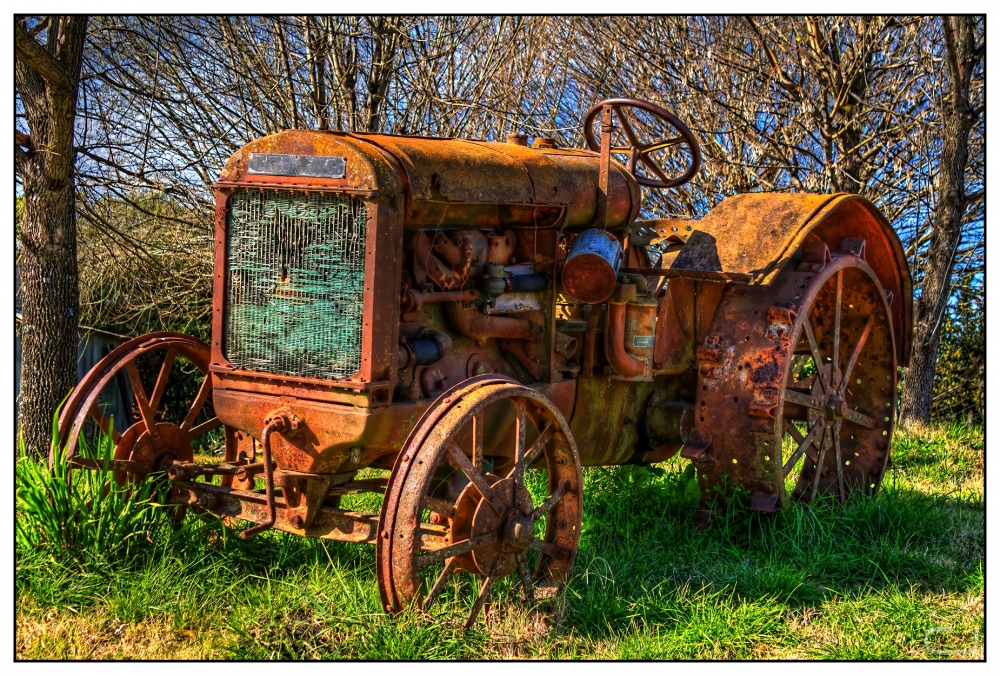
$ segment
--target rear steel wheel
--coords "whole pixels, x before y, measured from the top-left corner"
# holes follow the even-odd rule
[[[752,491],[751,508],[767,512],[787,505],[790,500],[811,501],[818,495],[831,494],[843,501],[855,492],[875,493],[887,468],[895,410],[896,354],[888,301],[879,280],[863,258],[844,251],[821,265],[790,263],[769,286],[727,289],[702,348],[698,349],[699,369],[695,426],[684,452],[697,466],[706,510],[719,490],[733,485]]]
[[[99,463],[76,456],[79,442],[89,419],[113,442],[115,466],[114,477],[118,484],[142,480],[148,473],[166,468],[174,461],[193,461],[192,441],[220,426],[217,417],[201,415],[211,392],[211,379],[208,373],[209,347],[196,338],[182,334],[165,332],[145,335],[123,343],[94,366],[72,392],[61,412],[59,423],[59,440],[67,461],[73,461],[77,466],[96,467]],[[164,416],[164,397],[179,357],[191,363],[203,377],[191,404],[173,416]],[[135,418],[123,433],[118,432],[104,408],[111,383],[116,383],[128,410],[135,411]],[[138,364],[141,357],[149,367],[155,359],[156,378],[150,391],[143,382]]]
[[[519,576],[527,599],[532,599],[537,586],[554,587],[568,579],[579,542],[582,511],[582,477],[578,455],[568,424],[553,403],[538,392],[503,376],[485,375],[469,379],[441,395],[417,424],[398,456],[383,503],[377,552],[380,593],[387,612],[397,612],[412,604],[427,611],[452,576],[461,570],[483,580],[466,622],[468,629],[489,599],[495,581],[515,573]],[[501,402],[512,404],[515,418],[510,467],[502,478],[484,470],[484,431],[495,428],[496,418],[505,415]],[[469,480],[454,502],[435,496],[435,478],[449,464]],[[536,464],[548,470],[548,490],[543,499],[533,500],[524,480],[527,468]],[[424,592],[424,576],[430,566],[443,563],[445,567]],[[532,567],[528,554],[538,557]]]

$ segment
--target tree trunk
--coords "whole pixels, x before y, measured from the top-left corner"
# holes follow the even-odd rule
[[[22,228],[19,240],[22,289],[22,375],[19,399],[19,423],[28,450],[43,455],[51,443],[53,414],[76,382],[78,316],[78,285],[74,185],[74,128],[77,94],[87,19],[82,16],[62,17],[52,16],[32,28],[33,32],[46,34],[44,46],[26,32],[23,22],[15,22],[16,87],[30,132],[27,136],[16,132],[15,165],[23,187],[25,200]]]
[[[914,304],[914,326],[911,362],[904,378],[900,415],[901,425],[930,421],[934,377],[944,313],[950,296],[955,254],[960,241],[964,214],[967,203],[964,181],[968,158],[968,143],[975,116],[969,106],[969,82],[979,56],[975,43],[975,17],[943,17],[949,78],[942,105],[943,121],[942,129],[943,139],[937,190],[938,199],[933,215],[933,228],[928,249],[921,294]]]
[[[37,185],[29,187],[25,180],[25,205],[22,239],[33,246],[23,248],[21,262],[23,322],[22,327],[22,376],[19,400],[19,419],[27,447],[36,454],[45,454],[51,441],[53,412],[76,383],[78,330],[78,288],[74,193],[74,185],[71,179],[60,185]]]

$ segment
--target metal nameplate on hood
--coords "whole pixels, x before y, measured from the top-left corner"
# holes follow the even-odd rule
[[[343,178],[346,173],[346,158],[339,156],[321,156],[251,153],[248,164],[248,174],[263,174],[281,176],[297,176],[327,178]]]

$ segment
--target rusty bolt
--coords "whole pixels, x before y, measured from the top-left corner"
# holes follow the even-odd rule
[[[301,515],[295,514],[290,519],[290,523],[293,528],[300,529],[304,526],[304,521]]]
[[[203,493],[198,499],[196,503],[198,507],[208,510],[210,510],[214,508],[217,502],[216,496],[212,493]]]

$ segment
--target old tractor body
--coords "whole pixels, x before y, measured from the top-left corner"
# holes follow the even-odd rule
[[[256,139],[231,156],[216,184],[215,263],[211,345],[180,334],[155,334],[131,340],[107,356],[76,388],[62,411],[59,442],[79,468],[95,468],[100,462],[74,455],[78,438],[90,419],[114,438],[116,478],[124,484],[161,470],[172,480],[171,501],[254,524],[243,536],[273,528],[306,536],[376,544],[380,588],[387,611],[431,603],[451,575],[464,570],[485,580],[469,618],[472,622],[498,578],[519,573],[528,596],[567,579],[580,537],[583,466],[660,462],[679,454],[695,464],[702,491],[701,518],[709,521],[717,497],[732,489],[748,491],[751,509],[770,511],[826,493],[840,499],[876,490],[888,465],[899,367],[909,361],[911,282],[898,237],[872,203],[855,195],[751,194],[729,197],[702,219],[639,220],[642,187],[668,188],[691,179],[701,162],[696,139],[675,116],[647,102],[615,98],[594,106],[585,122],[589,149],[558,148],[551,140],[512,135],[507,142],[291,130]],[[189,408],[168,423],[157,411],[177,359],[191,363],[203,377]],[[101,413],[101,391],[116,378],[135,398],[135,418],[121,431]],[[195,463],[191,441],[216,429],[225,433],[224,461]],[[632,110],[657,119],[674,135],[658,142],[642,143]],[[383,494],[379,514],[340,509],[341,497],[359,493]],[[656,151],[683,146],[689,160],[675,179],[655,158]],[[526,488],[525,472],[545,469],[549,491],[533,497]],[[144,378],[136,364],[155,352],[161,365]],[[443,565],[432,585],[420,571]]]

